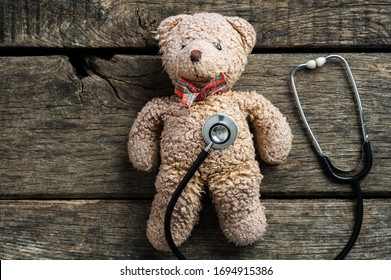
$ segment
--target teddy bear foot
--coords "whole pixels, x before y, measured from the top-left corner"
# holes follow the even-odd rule
[[[149,241],[153,247],[159,251],[164,252],[170,252],[171,250],[168,244],[166,239],[162,220],[157,221],[157,222],[150,218],[147,225],[147,230],[146,234]],[[193,226],[186,223],[180,223],[180,225],[178,220],[174,230],[172,227],[172,237],[175,243],[178,247],[183,243],[189,238],[191,230]],[[192,224],[195,224],[195,220]]]
[[[163,239],[164,234],[160,233],[152,233],[150,229],[148,230],[147,231],[147,237],[151,245],[157,250],[163,252],[169,252],[170,250],[170,249],[165,239],[164,237]]]
[[[240,220],[235,219],[231,222],[227,218],[221,226],[223,232],[229,241],[237,245],[242,246],[249,245],[254,243],[262,239],[262,237],[266,231],[267,227],[266,217],[264,212],[264,208],[261,204],[256,210],[251,213],[247,214],[246,217]]]
[[[176,245],[179,246],[188,239],[194,226],[199,221],[199,213],[201,209],[201,202],[202,184],[196,184],[196,178],[188,183],[187,187],[182,194],[175,207],[171,219],[171,231],[172,237]],[[170,251],[166,238],[164,227],[165,214],[167,207],[175,189],[172,185],[164,184],[164,178],[172,178],[168,172],[161,169],[156,182],[158,193],[156,194],[152,203],[151,212],[147,224],[147,237],[154,248],[160,251],[166,252]],[[173,184],[177,185],[180,180],[172,180]]]
[[[167,242],[164,231],[163,229],[152,228],[154,227],[150,225],[147,228],[147,237],[152,246],[159,251],[164,252],[170,252],[171,250]],[[185,231],[176,231],[172,232],[172,237],[177,247],[181,246],[185,241],[187,241],[190,235],[189,231]]]

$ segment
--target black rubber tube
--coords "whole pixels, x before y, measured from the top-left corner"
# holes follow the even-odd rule
[[[164,220],[164,229],[167,242],[170,248],[176,257],[180,260],[186,260],[185,256],[180,252],[173,239],[171,229],[171,220],[174,208],[177,202],[183,191],[199,167],[208,155],[208,151],[204,150],[199,154],[196,160],[185,175],[172,196],[170,201],[167,207]]]
[[[362,192],[361,187],[359,181],[367,175],[371,169],[373,161],[372,151],[371,146],[369,141],[365,141],[363,145],[363,150],[366,158],[365,161],[365,165],[359,173],[355,175],[347,175],[347,172],[341,170],[334,166],[331,161],[327,156],[323,155],[320,158],[324,166],[325,173],[333,180],[340,183],[351,183],[353,188],[354,193],[356,202],[356,211],[355,224],[350,238],[343,249],[334,259],[337,260],[341,260],[345,258],[354,245],[358,237],[361,230],[363,220],[364,210]]]
[[[341,260],[345,258],[354,245],[360,233],[361,228],[363,219],[364,212],[363,205],[363,200],[361,188],[358,180],[354,180],[352,185],[354,190],[356,201],[356,212],[355,223],[353,231],[347,243],[340,253],[335,257],[335,260]]]

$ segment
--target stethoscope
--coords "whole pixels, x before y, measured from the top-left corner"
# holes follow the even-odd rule
[[[324,167],[326,174],[339,183],[348,183],[352,184],[355,196],[357,202],[355,224],[353,232],[349,240],[345,246],[335,259],[343,259],[349,252],[355,243],[360,232],[363,218],[363,201],[361,189],[359,181],[370,171],[372,164],[372,154],[370,144],[368,138],[368,134],[361,102],[356,84],[353,75],[347,62],[344,58],[338,55],[330,55],[325,57],[321,57],[296,66],[291,73],[291,83],[300,115],[307,130],[309,136]],[[362,132],[364,141],[363,146],[366,162],[362,170],[358,171],[356,175],[347,175],[348,171],[342,170],[333,165],[329,157],[324,154],[307,121],[299,99],[295,84],[294,78],[297,71],[302,68],[314,69],[323,65],[331,58],[336,58],[342,61],[348,73],[355,95],[359,110]],[[237,137],[238,131],[237,125],[231,117],[223,114],[215,114],[207,119],[204,124],[202,130],[203,137],[207,145],[201,152],[180,183],[172,196],[167,208],[164,220],[164,229],[167,242],[171,250],[178,259],[187,259],[180,251],[173,240],[171,230],[171,220],[174,208],[185,187],[199,167],[206,158],[212,148],[219,149],[224,149],[233,144]]]
[[[360,180],[365,177],[372,167],[372,153],[364,114],[357,86],[349,64],[342,56],[333,54],[325,57],[320,57],[315,60],[309,60],[307,63],[296,66],[291,73],[291,84],[297,106],[308,135],[324,167],[325,173],[332,179],[339,183],[351,184],[353,188],[356,200],[356,210],[355,225],[349,240],[343,249],[334,259],[343,259],[350,251],[357,239],[360,232],[363,218],[363,199],[360,184]],[[345,171],[336,167],[328,156],[324,154],[308,123],[300,102],[296,87],[294,78],[297,71],[303,68],[312,69],[323,66],[329,59],[337,59],[342,62],[346,70],[354,92],[359,111],[361,128],[363,139],[362,149],[365,156],[365,163],[362,169],[354,175],[349,175],[350,171]]]

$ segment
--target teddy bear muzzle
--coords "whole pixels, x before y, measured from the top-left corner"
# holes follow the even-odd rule
[[[198,50],[192,50],[190,54],[190,60],[193,62],[197,62],[201,59],[202,55],[202,52]]]

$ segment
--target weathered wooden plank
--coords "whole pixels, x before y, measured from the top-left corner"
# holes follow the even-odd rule
[[[151,201],[102,200],[54,201],[4,201],[0,202],[0,259],[160,259],[173,258],[173,254],[156,252],[149,244],[145,235],[145,226]],[[269,225],[268,231],[263,241],[251,246],[239,247],[228,243],[219,228],[210,201],[202,212],[200,222],[196,227],[189,241],[183,246],[182,251],[188,258],[195,259],[329,259],[334,257],[342,248],[349,237],[353,224],[353,203],[342,200],[265,200]],[[391,259],[391,227],[390,200],[370,200],[365,201],[365,216],[362,231],[354,248],[348,256],[349,259]]]
[[[113,195],[122,195],[133,186],[133,190],[143,192],[145,185],[144,181],[151,182],[147,174],[132,170],[128,161],[126,146],[126,134],[137,111],[131,108],[136,105],[125,106],[112,92],[112,88],[98,77],[91,77],[84,82],[89,91],[84,91],[82,82],[76,77],[66,57],[30,57],[12,58],[0,58],[1,69],[0,120],[1,133],[0,146],[1,159],[0,163],[1,195],[37,195],[41,197],[62,197],[72,195],[78,197],[102,195],[107,192]],[[137,178],[135,186],[133,178]],[[133,104],[138,104],[136,98]]]
[[[264,192],[272,194],[282,194],[288,191],[300,195],[303,191],[303,182],[307,182],[305,188],[309,193],[313,190],[327,193],[331,195],[341,191],[340,186],[333,185],[328,190],[328,182],[323,175],[316,157],[312,153],[310,143],[304,133],[290,92],[289,75],[294,65],[307,60],[309,55],[278,55],[251,55],[248,67],[235,89],[257,90],[278,105],[287,116],[291,124],[295,138],[292,153],[288,163],[278,167],[263,166],[265,174],[264,185]],[[311,72],[306,75],[299,73],[297,79],[303,105],[308,113],[309,120],[325,152],[330,155],[341,168],[353,168],[360,162],[361,146],[361,136],[358,123],[357,112],[352,92],[342,68],[337,64],[331,64],[317,72]],[[390,115],[388,86],[388,80],[390,66],[385,61],[389,60],[387,54],[360,55],[354,54],[346,54],[347,59],[351,62],[361,93],[375,156],[375,165],[371,174],[372,178],[384,178],[384,187],[377,188],[378,182],[364,188],[370,192],[376,188],[376,192],[381,192],[387,189],[390,165],[387,161],[389,147]],[[113,60],[95,59],[88,60],[90,68],[116,88],[116,92],[127,104],[133,104],[133,94],[128,89],[128,85],[134,84],[134,58],[130,56],[115,56]],[[350,191],[348,188],[343,188],[342,192]],[[166,92],[166,84],[162,89]],[[305,170],[306,175],[300,172]],[[311,176],[310,182],[306,179]],[[328,98],[332,93],[332,99]]]
[[[359,2],[350,0],[338,1],[286,1],[282,0],[248,1],[195,1],[151,1],[99,0],[95,1],[79,0],[32,1],[26,0],[1,0],[0,5],[0,46],[13,47],[76,47],[99,48],[111,47],[134,48],[156,47],[156,43],[151,34],[163,18],[181,13],[208,12],[217,12],[230,16],[240,16],[250,21],[258,33],[257,48],[286,48],[290,47],[315,48],[321,47],[372,48],[389,48],[391,40],[391,24],[390,20],[391,4],[390,0],[364,1]]]
[[[66,57],[0,57],[0,129],[0,176],[1,180],[0,197],[89,198],[116,197],[151,197],[154,192],[154,175],[135,171],[128,161],[126,146],[128,132],[137,113],[147,101],[156,96],[172,94],[172,86],[162,71],[160,60],[158,56],[115,56],[110,60],[91,58],[86,63],[89,76],[78,79]],[[262,186],[262,195],[267,196],[292,196],[344,195],[351,194],[350,187],[333,184],[326,178],[306,136],[296,110],[289,86],[289,75],[294,65],[306,61],[309,57],[303,54],[251,55],[248,67],[235,89],[255,90],[263,94],[279,107],[288,118],[294,134],[294,144],[288,162],[279,166],[271,166],[261,163],[262,172],[265,176]],[[359,160],[361,135],[358,128],[353,96],[343,72],[338,65],[331,64],[315,73],[299,73],[297,79],[304,107],[311,107],[308,117],[325,151],[332,155],[338,165],[344,168],[352,168]],[[366,195],[390,195],[390,95],[390,54],[346,54],[357,80],[365,110],[374,154],[374,169],[363,182],[363,189]]]

